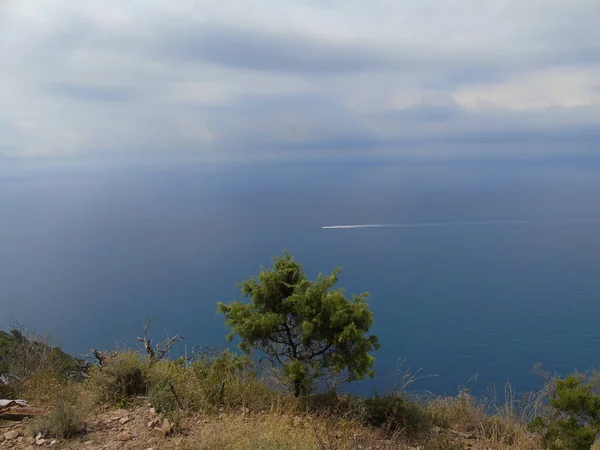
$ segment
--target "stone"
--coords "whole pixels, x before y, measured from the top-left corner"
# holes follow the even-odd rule
[[[35,445],[35,437],[30,436],[26,438],[26,442],[31,445]]]
[[[171,433],[172,429],[172,426],[168,419],[165,418],[163,422],[161,427],[165,432],[167,434]]]
[[[43,438],[38,438],[40,439],[36,439],[36,445],[40,446],[44,445],[47,441],[47,440]]]
[[[132,419],[128,417],[124,417],[120,419],[119,418],[119,423],[123,425],[124,425],[131,421]]]
[[[18,429],[14,430],[12,430],[4,433],[4,439],[8,441],[9,440],[15,439],[19,437],[21,435],[21,431]]]
[[[117,440],[122,441],[128,441],[132,440],[134,436],[130,433],[126,432],[122,432],[117,435]]]
[[[84,445],[89,446],[93,445],[93,441],[91,440],[87,440],[89,441],[86,441],[85,440]]]
[[[151,433],[152,435],[160,438],[164,438],[167,436],[167,432],[163,429],[159,427],[151,429]]]

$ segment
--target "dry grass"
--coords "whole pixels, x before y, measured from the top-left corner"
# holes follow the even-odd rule
[[[473,397],[466,393],[462,393],[456,397],[435,398],[429,401],[425,407],[435,423],[442,428],[458,432],[471,437],[486,449],[495,450],[513,449],[522,450],[538,450],[542,448],[539,437],[528,432],[526,428],[526,420],[521,416],[521,412],[515,408],[512,397],[507,396],[505,402],[499,406],[494,406]]]
[[[45,436],[61,438],[70,438],[83,430],[85,419],[98,409],[97,396],[82,384],[61,380],[52,374],[39,373],[25,381],[21,386],[20,396],[35,405],[45,407],[51,412],[47,415],[32,421],[29,425],[30,434],[34,436],[40,433]]]
[[[45,436],[68,439],[74,436],[84,430],[83,414],[77,407],[65,400],[58,403],[48,415],[40,418],[32,422],[30,426],[30,435],[35,436],[39,433]]]
[[[273,450],[338,450],[379,449],[384,450],[401,448],[399,442],[385,439],[378,431],[362,426],[355,422],[308,415],[299,415],[267,413],[252,415],[221,415],[219,420],[212,420],[202,424],[194,434],[195,443],[188,442],[183,448],[199,449],[250,450],[258,449]]]
[[[53,413],[43,420],[32,423],[32,432],[42,431],[51,436],[66,438],[76,433],[87,418],[97,413],[100,406],[127,407],[149,403],[158,411],[171,419],[181,440],[176,447],[193,449],[253,449],[328,450],[389,449],[456,450],[468,448],[487,450],[541,450],[539,437],[527,432],[525,425],[534,415],[543,412],[547,391],[532,395],[525,401],[515,401],[509,387],[504,393],[505,401],[499,405],[476,399],[464,391],[456,397],[431,398],[420,402],[401,394],[379,398],[365,399],[343,396],[315,396],[308,402],[302,402],[278,390],[267,380],[259,376],[245,360],[226,353],[206,357],[189,365],[167,360],[151,363],[144,355],[134,352],[122,352],[108,360],[103,368],[94,368],[84,383],[66,382],[51,373],[39,372],[28,377],[20,386],[20,395],[35,404],[53,409]],[[171,442],[166,440],[160,448],[170,448]]]

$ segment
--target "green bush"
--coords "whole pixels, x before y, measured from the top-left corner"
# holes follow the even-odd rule
[[[333,391],[328,393],[308,396],[303,400],[302,404],[307,411],[322,412],[335,417],[343,417],[355,419],[366,425],[382,429],[391,434],[400,432],[410,436],[429,430],[434,424],[431,416],[424,405],[403,394],[395,393],[382,397],[377,396],[369,398],[356,397],[347,395],[338,395]]]
[[[534,431],[541,431],[543,435],[543,445],[550,450],[589,450],[600,430],[600,396],[596,394],[594,385],[588,377],[577,375],[571,375],[565,379],[556,381],[555,395],[550,400],[550,404],[553,409],[551,413],[545,417],[538,416],[530,424],[530,428]]]
[[[402,431],[408,435],[415,434],[429,428],[432,424],[430,418],[423,407],[418,403],[409,399],[405,396],[400,394],[392,394],[384,397],[379,397],[365,398],[360,402],[359,417],[362,421],[369,425],[385,429],[391,432],[395,432]]]
[[[148,370],[148,397],[153,406],[161,412],[169,413],[181,408],[188,411],[199,411],[214,412],[222,409],[237,410],[244,408],[255,411],[268,409],[285,397],[270,386],[259,376],[248,357],[236,355],[228,351],[211,353],[206,352],[199,356],[198,360],[188,366],[183,365],[179,362],[163,360],[151,365]]]
[[[147,395],[149,384],[149,365],[148,361],[135,352],[123,352],[108,360],[103,368],[95,368],[91,371],[88,381],[101,400],[122,406],[130,402],[133,397]]]

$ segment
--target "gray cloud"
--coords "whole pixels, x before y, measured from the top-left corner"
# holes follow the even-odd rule
[[[312,2],[299,2],[294,6],[257,0],[250,9],[244,2],[207,0],[201,4],[186,0],[168,8],[157,0],[122,2],[109,0],[101,7],[91,1],[25,0],[3,4],[0,26],[0,58],[4,64],[0,77],[0,158],[97,158],[162,154],[168,159],[184,155],[213,160],[288,158],[354,154],[417,157],[443,154],[444,159],[497,152],[499,147],[530,146],[542,158],[541,146],[563,142],[564,153],[600,140],[594,127],[600,120],[600,52],[599,3],[581,0],[567,6],[558,0],[526,5],[514,0],[497,7],[470,0],[461,3],[427,0],[393,4],[389,2],[334,1],[326,8]]]
[[[309,36],[267,32],[263,30],[221,26],[191,27],[187,30],[176,27],[166,34],[167,38],[162,42],[161,46],[166,55],[190,61],[214,63],[229,67],[257,70],[268,70],[298,73],[333,73],[361,71],[378,69],[410,67],[413,62],[408,59],[404,61],[399,56],[378,47],[355,43],[334,43],[317,40]]]
[[[136,97],[135,93],[130,89],[114,87],[89,85],[77,83],[58,82],[48,83],[44,87],[52,94],[61,97],[84,101],[115,102],[124,102],[132,100]]]

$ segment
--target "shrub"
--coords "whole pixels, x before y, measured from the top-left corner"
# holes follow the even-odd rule
[[[369,398],[356,397],[347,395],[337,395],[334,391],[324,394],[312,395],[304,399],[302,403],[305,408],[313,412],[322,412],[335,417],[342,417],[354,419],[364,424],[381,429],[390,434],[402,433],[407,436],[413,436],[429,429],[433,424],[431,416],[424,405],[400,393],[395,393],[382,397],[377,396]]]
[[[231,409],[247,408],[251,410],[262,410],[269,409],[274,401],[279,401],[283,397],[258,376],[251,362],[247,357],[236,355],[228,351],[217,353],[203,353],[196,362],[187,367],[172,361],[161,361],[151,366],[148,373],[149,386],[148,397],[154,407],[163,412],[171,412],[179,408],[192,411],[216,411],[222,408]]]
[[[596,394],[594,386],[589,378],[581,375],[571,375],[565,379],[556,381],[555,396],[549,400],[553,410],[547,417],[538,416],[531,422],[530,428],[535,431],[541,431],[543,435],[543,445],[550,450],[588,450],[594,442],[596,436],[600,431],[600,396]]]
[[[31,331],[26,332],[21,326],[20,329],[13,329],[8,333],[0,330],[0,397],[12,397],[21,395],[29,379],[37,377],[47,377],[63,381],[76,379],[80,381],[84,377],[88,367],[86,362],[65,353],[58,347],[52,347],[49,338],[37,336]]]
[[[82,431],[83,427],[83,422],[77,408],[65,400],[61,400],[56,406],[50,414],[44,417],[40,418],[33,422],[31,429],[33,435],[39,433],[53,437],[67,439]]]
[[[431,427],[432,423],[423,406],[401,394],[393,394],[383,397],[364,398],[360,403],[359,417],[363,422],[369,425],[382,428],[393,433],[400,431],[408,435],[419,433]]]
[[[130,402],[133,397],[147,395],[149,382],[149,365],[147,361],[138,354],[134,352],[124,352],[118,354],[108,360],[103,368],[95,368],[91,370],[88,382],[101,400],[122,406]]]

